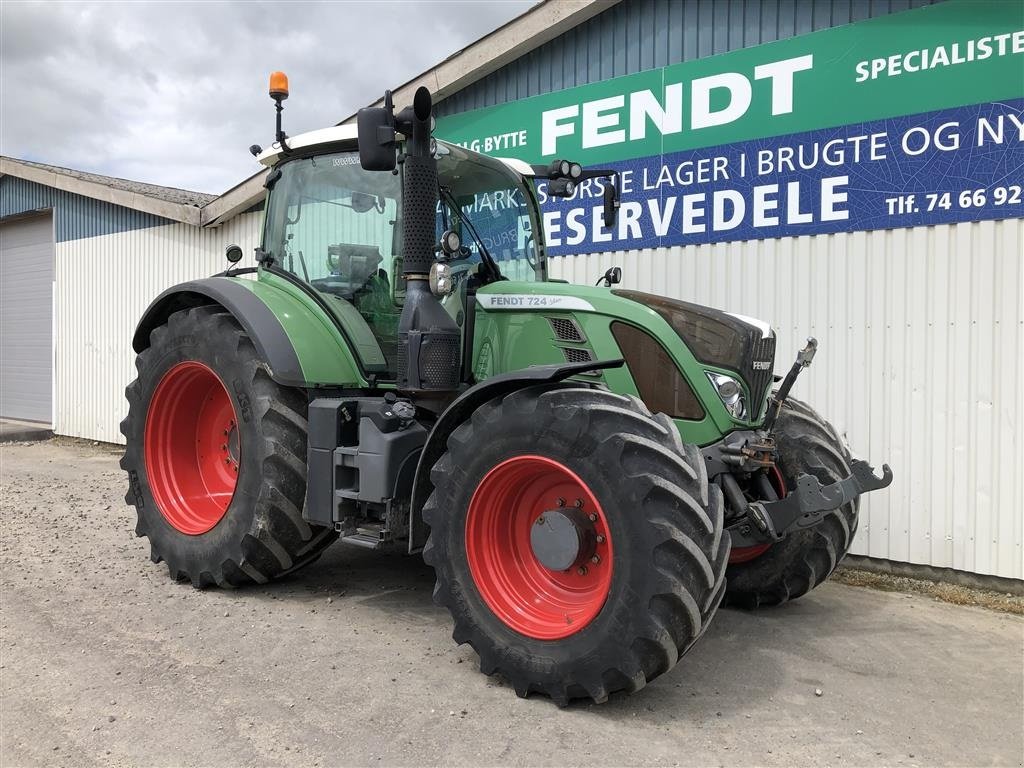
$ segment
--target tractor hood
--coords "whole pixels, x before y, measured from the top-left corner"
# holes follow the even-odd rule
[[[767,323],[751,318],[665,297],[629,290],[612,290],[613,295],[639,303],[653,310],[663,317],[700,362],[738,373],[749,389],[752,403],[763,403],[772,383],[776,340],[774,332]]]

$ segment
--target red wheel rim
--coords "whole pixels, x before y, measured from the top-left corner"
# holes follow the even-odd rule
[[[613,549],[607,519],[591,490],[575,473],[557,461],[533,454],[507,459],[490,470],[477,487],[470,502],[466,524],[466,547],[470,572],[483,600],[498,618],[514,631],[531,638],[554,641],[582,630],[599,614],[607,598],[612,580]],[[584,515],[592,548],[581,551],[580,558],[567,570],[550,570],[537,558],[531,545],[531,529],[543,514],[561,507],[579,508]]]
[[[748,562],[760,556],[770,548],[772,544],[759,544],[747,547],[737,547],[732,549],[730,554],[729,561],[730,564],[738,564]],[[784,498],[787,492],[785,481],[777,466],[772,466],[769,476],[779,498]]]
[[[228,392],[215,372],[203,363],[189,361],[175,365],[163,375],[151,399],[146,422],[144,443],[145,461],[150,489],[159,510],[169,524],[182,533],[196,535],[209,531],[222,519],[230,504],[237,484],[240,454],[239,438],[234,409]]]

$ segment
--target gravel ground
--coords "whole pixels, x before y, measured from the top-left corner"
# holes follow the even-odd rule
[[[869,587],[878,590],[923,594],[942,601],[959,605],[972,605],[1024,616],[1024,596],[990,589],[981,589],[923,579],[911,578],[889,574],[872,572],[841,566],[830,577],[834,581],[853,586]]]
[[[41,443],[0,445],[0,633],[0,765],[553,765],[1022,765],[1024,620],[1016,615],[938,602],[924,595],[884,592],[831,582],[787,607],[755,613],[721,611],[707,635],[677,668],[632,697],[616,696],[604,706],[577,704],[561,711],[545,698],[518,699],[503,682],[479,675],[472,650],[452,644],[448,614],[431,603],[432,573],[418,558],[383,556],[335,544],[319,562],[277,585],[231,592],[198,590],[168,580],[165,568],[149,562],[147,541],[134,538],[132,510],[124,506],[118,450],[60,439]]]

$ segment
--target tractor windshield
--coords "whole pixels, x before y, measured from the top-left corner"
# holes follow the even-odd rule
[[[397,327],[402,305],[395,289],[401,280],[401,181],[391,173],[367,172],[360,167],[358,152],[340,152],[296,159],[278,166],[279,175],[272,187],[268,203],[262,247],[277,269],[284,269],[318,291],[346,329],[365,367],[386,376],[394,375],[396,364]]]
[[[274,184],[268,205],[263,245],[264,251],[273,258],[274,264],[318,288],[346,298],[351,298],[370,287],[373,280],[379,278],[385,285],[390,281],[392,265],[400,247],[398,226],[401,192],[399,179],[391,174],[365,172],[361,169],[357,152],[346,152],[298,159],[279,166],[280,176]]]
[[[268,204],[263,250],[272,256],[275,264],[318,288],[344,297],[367,289],[369,281],[379,277],[386,287],[395,284],[394,276],[400,277],[401,237],[401,183],[399,175],[361,170],[357,152],[342,152],[293,160],[282,165]],[[459,232],[464,246],[463,257],[452,260],[473,269],[489,254],[507,279],[532,281],[544,279],[544,266],[534,233],[539,226],[531,190],[502,162],[445,144],[438,144],[438,165],[440,192],[437,221],[438,238],[448,228]]]
[[[489,255],[505,278],[520,281],[541,281],[545,279],[545,266],[534,234],[539,228],[531,191],[513,171],[501,161],[466,151],[456,146],[440,143],[438,147],[438,167],[440,191],[439,215],[437,223],[438,237],[448,228],[459,232],[464,248],[464,257],[450,260],[454,268],[464,262],[473,267]]]

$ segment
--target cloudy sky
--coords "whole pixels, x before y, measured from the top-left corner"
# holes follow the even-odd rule
[[[274,108],[266,92],[269,71],[280,69],[289,75],[291,96],[285,103],[285,130],[292,135],[333,124],[380,96],[385,88],[397,86],[531,7],[535,0],[442,0],[305,2],[152,2],[70,3],[1,1],[0,6],[0,154],[148,182],[213,193],[223,192],[258,169],[247,149],[252,142],[266,146],[273,137]]]

